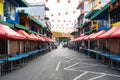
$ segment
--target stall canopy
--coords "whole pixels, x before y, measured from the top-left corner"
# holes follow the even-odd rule
[[[75,39],[74,41],[76,41],[74,42],[78,41],[78,40],[80,37],[76,38]]]
[[[42,41],[45,41],[45,39],[37,34],[36,36]]]
[[[79,37],[77,41],[82,41],[83,39],[84,38],[88,35],[84,35],[84,36]]]
[[[75,40],[73,39],[68,42],[73,42]]]
[[[22,30],[18,30],[17,32],[22,35],[26,37],[27,40],[35,40],[35,38],[31,36],[26,32]]]
[[[44,38],[46,42],[50,42],[50,39],[45,37],[42,38]]]
[[[15,39],[26,39],[26,37],[18,33],[7,26],[0,24],[0,38]]]
[[[120,26],[118,27],[114,27],[112,28],[104,34],[97,37],[102,39],[109,38],[110,38],[110,35],[115,32],[116,32],[116,30],[120,28]]]
[[[36,36],[36,35],[32,33],[32,34],[29,35],[35,38],[34,39],[34,40],[39,41],[41,40]]]
[[[90,35],[84,35],[86,36],[82,36],[84,37],[79,40],[85,40],[86,37]]]
[[[117,30],[109,36],[112,38],[120,38],[120,25]]]
[[[91,39],[89,38],[97,33],[93,33],[84,38],[84,40],[86,40]]]
[[[96,34],[90,37],[90,39],[97,39],[97,37],[101,35],[107,33],[105,32],[107,31],[103,30],[96,33]]]
[[[80,38],[79,36],[76,40],[76,41],[80,41],[81,36]]]

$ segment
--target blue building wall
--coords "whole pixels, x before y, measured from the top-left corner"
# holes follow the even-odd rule
[[[4,15],[6,18],[6,22],[16,24],[20,23],[19,22],[18,16],[19,16],[17,11],[16,13],[16,7],[20,6],[13,0],[5,0],[4,5],[4,9],[5,7],[4,11]],[[13,13],[11,9],[14,9],[14,11]],[[10,15],[13,14],[14,14],[14,17]],[[9,6],[8,7],[8,5],[9,5]],[[13,7],[10,7],[11,6]]]
[[[104,30],[108,30],[109,29],[108,26],[103,26],[99,28],[99,31]]]

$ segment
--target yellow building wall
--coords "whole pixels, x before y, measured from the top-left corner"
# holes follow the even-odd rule
[[[29,25],[29,20],[27,18],[25,21],[25,27],[27,27],[28,29]]]
[[[27,21],[30,21],[26,18],[28,17],[20,17],[21,20],[25,22],[25,25],[24,25],[27,29],[29,27],[28,23],[30,22]]]
[[[69,34],[71,33],[64,33],[56,32],[52,32],[52,36],[53,38],[64,37],[69,37],[67,38],[73,37]]]
[[[62,33],[58,32],[52,32],[52,37],[62,37]]]
[[[92,8],[91,6],[92,11],[93,10],[98,9],[100,9],[99,0],[95,0],[96,2],[95,6],[93,7],[92,5],[94,0],[90,0]],[[94,30],[98,30],[98,22],[97,20],[95,25],[91,19],[91,26],[95,26],[94,27],[90,27]]]
[[[98,22],[97,20],[95,25],[91,19],[91,26],[94,26],[92,27],[91,28],[91,29],[96,30],[98,30]]]
[[[0,0],[0,15],[3,16],[4,14],[4,1],[2,0]]]

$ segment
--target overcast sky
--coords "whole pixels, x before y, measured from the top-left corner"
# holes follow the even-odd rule
[[[68,3],[67,1],[69,0],[61,0],[59,1],[61,2],[57,3],[57,0],[49,0],[47,1],[49,2],[45,3],[48,8],[49,6],[50,11],[46,12],[47,15],[50,19],[50,21],[52,25],[51,24],[52,31],[67,32],[72,32],[73,30],[73,28],[76,20],[77,23],[77,18],[80,14],[80,10],[76,10],[77,7],[79,3],[79,0],[70,0],[72,2]],[[34,3],[41,2],[45,2],[45,0],[25,0],[29,3]],[[107,1],[108,1],[110,0],[100,0],[105,2],[104,3],[105,5]],[[66,12],[68,13],[66,16]],[[58,15],[60,12],[60,16]],[[75,13],[72,12],[75,11]],[[53,14],[53,16],[50,15]],[[54,19],[54,23],[53,21]],[[58,21],[59,19],[59,23]]]
[[[71,0],[70,4],[69,2],[68,4],[67,0],[60,0],[59,4],[58,2],[57,4],[57,0],[48,0],[48,2],[46,4],[47,7],[49,7],[50,11],[46,12],[47,15],[50,19],[50,23],[51,21],[52,26],[51,26],[53,31],[68,32],[72,32],[73,31],[74,23],[75,19],[77,22],[77,17],[79,16],[80,12],[81,11],[77,10],[76,9],[78,5],[78,1],[80,0]],[[26,0],[26,1],[31,3],[40,2],[45,2],[45,0]],[[68,12],[68,15],[66,15],[66,12]],[[58,15],[60,12],[60,16]],[[75,11],[75,13],[72,12]],[[50,15],[53,14],[53,16]],[[60,22],[58,22],[59,19]],[[53,21],[54,19],[54,23]],[[64,21],[65,19],[65,23]]]

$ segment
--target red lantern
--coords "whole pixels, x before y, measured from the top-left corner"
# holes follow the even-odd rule
[[[60,16],[60,13],[57,14]]]
[[[99,4],[101,4],[101,1],[99,1]]]
[[[61,0],[57,0],[58,4],[60,1]]]
[[[72,12],[75,13],[75,11]]]
[[[70,0],[68,0],[68,3],[70,3]]]
[[[40,18],[40,16],[37,17]]]
[[[34,16],[31,17],[34,18]]]
[[[87,3],[91,4],[93,2],[90,1]]]
[[[106,4],[110,5],[110,1]]]
[[[90,9],[93,10],[93,8]]]
[[[54,20],[51,21],[54,22]]]
[[[45,2],[48,2],[48,0],[45,0]]]
[[[68,13],[69,12],[66,12],[66,16]]]
[[[53,14],[50,15],[53,16]]]

